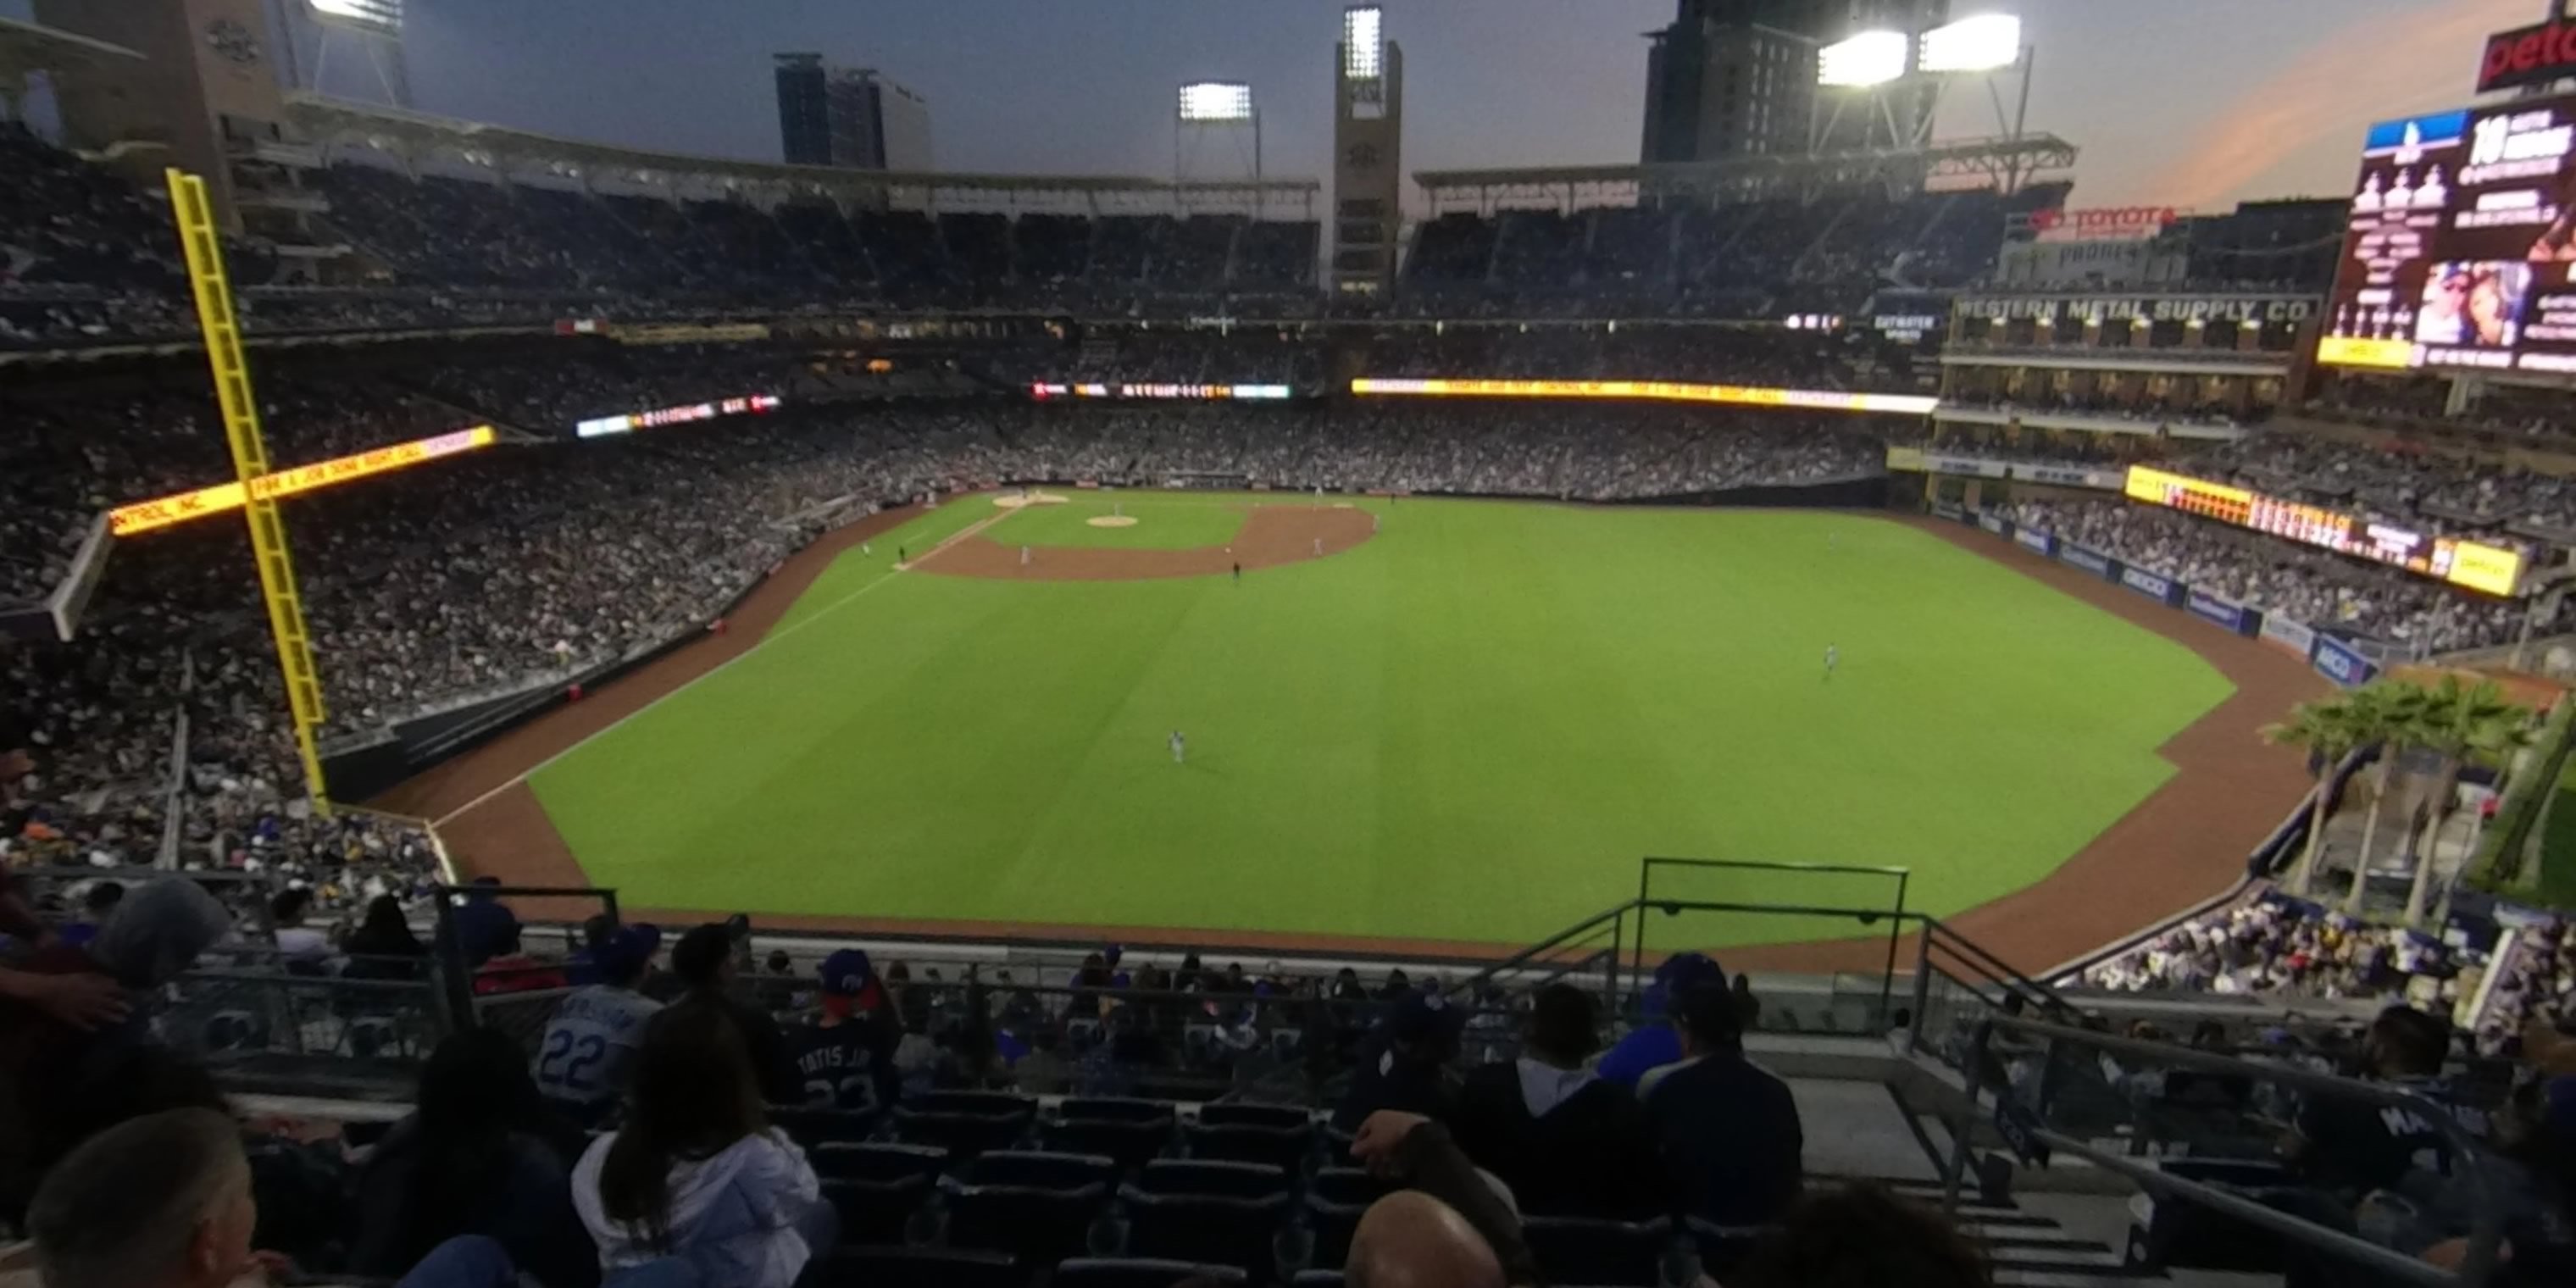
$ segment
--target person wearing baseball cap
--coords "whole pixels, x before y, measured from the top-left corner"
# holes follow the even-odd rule
[[[1641,1078],[1650,1070],[1684,1059],[1683,1041],[1672,1020],[1674,1000],[1689,989],[1713,983],[1723,988],[1728,980],[1718,961],[1700,952],[1682,952],[1669,957],[1657,968],[1643,998],[1644,1014],[1660,1018],[1630,1031],[1600,1060],[1596,1071],[1601,1080],[1635,1090]]]
[[[1463,1022],[1459,1009],[1434,991],[1412,989],[1396,998],[1379,1026],[1362,1047],[1361,1060],[1350,1087],[1331,1120],[1338,1131],[1353,1132],[1374,1112],[1391,1109],[1445,1120],[1455,1113],[1458,1084],[1445,1065],[1456,1053]]]
[[[544,1031],[533,1073],[542,1094],[585,1127],[603,1121],[625,1092],[634,1055],[641,1045],[646,1022],[663,1007],[638,991],[659,946],[660,931],[649,923],[611,928],[587,951],[599,982],[576,989],[557,1006]]]
[[[882,986],[865,951],[849,947],[831,953],[820,966],[820,1012],[812,1023],[794,1028],[787,1035],[790,1057],[810,1106],[868,1114],[892,1103],[897,1093],[897,1075],[893,1057],[897,1036]]]

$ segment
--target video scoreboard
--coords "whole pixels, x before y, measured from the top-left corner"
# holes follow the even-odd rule
[[[2372,125],[2350,205],[2340,267],[2316,355],[2321,363],[2371,368],[2576,374],[2576,138],[2576,96],[2559,96],[2425,114]]]

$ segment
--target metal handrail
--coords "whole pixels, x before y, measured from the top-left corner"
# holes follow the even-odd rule
[[[2450,1150],[2471,1190],[2474,1215],[2467,1248],[2455,1274],[2349,1234],[2307,1222],[2228,1189],[2175,1175],[2127,1156],[2111,1153],[2039,1124],[2025,1128],[2034,1140],[2118,1175],[2154,1193],[2202,1205],[2266,1229],[2292,1241],[2427,1288],[2479,1287],[2491,1274],[2502,1239],[2502,1208],[2495,1184],[2482,1163],[2483,1149],[2441,1105],[2411,1092],[2297,1068],[2259,1064],[2230,1056],[1999,1014],[1981,1021],[1966,1070],[1967,1112],[1972,1115],[1985,1085],[1986,1054],[1997,1031],[2053,1043],[2068,1042],[2145,1059],[2178,1068],[2237,1076],[2386,1107],[2406,1108],[2433,1125]],[[1953,1130],[1954,1147],[1945,1172],[1945,1205],[1954,1210],[1971,1143],[1970,1124],[1963,1122]],[[2009,1087],[1998,1087],[1998,1103],[2011,1094]]]
[[[2049,985],[2018,970],[1936,919],[1927,915],[1921,918],[1925,933],[1920,941],[1927,964],[1931,944],[1936,937],[1946,946],[1998,978],[2009,982],[2035,995],[2051,1008],[2070,1014],[2081,1014],[2083,1009],[2069,1001]]]

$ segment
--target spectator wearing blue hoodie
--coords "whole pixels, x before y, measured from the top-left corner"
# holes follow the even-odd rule
[[[1688,989],[1709,984],[1724,988],[1728,979],[1718,961],[1699,952],[1684,952],[1666,959],[1657,969],[1643,999],[1645,1014],[1658,1018],[1629,1032],[1600,1061],[1596,1072],[1602,1080],[1634,1091],[1640,1079],[1650,1070],[1685,1059],[1684,1042],[1673,1021],[1675,1002]]]

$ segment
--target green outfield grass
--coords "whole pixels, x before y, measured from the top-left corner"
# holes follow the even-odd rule
[[[1244,576],[1117,583],[981,581],[890,571],[894,544],[922,549],[993,510],[969,498],[838,560],[758,649],[538,771],[536,793],[593,878],[639,906],[1528,942],[1632,894],[1642,854],[1908,865],[1914,906],[1946,914],[2035,882],[2168,778],[2154,748],[2229,694],[2228,682],[2190,651],[1936,538],[1871,517],[1784,512],[1613,510],[1471,502],[1381,502],[1383,533],[1350,553]],[[1014,513],[985,533],[1006,546],[1090,540],[1079,505]],[[1148,531],[1227,522],[1209,497],[1119,496]],[[1817,930],[1739,922],[1716,941],[1806,936]],[[1174,728],[1188,734],[1189,763],[1173,765],[1165,745]],[[1829,899],[1853,887],[1819,881],[1806,895]],[[1828,682],[1820,658],[1831,642],[1842,664]]]

